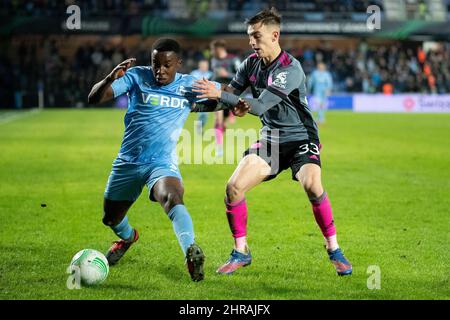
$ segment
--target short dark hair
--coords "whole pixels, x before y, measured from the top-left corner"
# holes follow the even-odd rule
[[[269,8],[271,9],[266,9],[262,11],[261,11],[252,17],[245,20],[246,25],[253,25],[261,22],[264,25],[275,25],[280,26],[281,24],[281,16],[278,12],[274,7]]]
[[[174,52],[179,56],[181,53],[181,48],[178,42],[172,39],[168,38],[160,38],[154,42],[152,48],[152,52],[155,50],[162,52],[165,52],[170,51]]]
[[[216,48],[220,48],[218,47],[225,48],[226,48],[226,41],[221,39],[222,40],[213,40],[210,45],[212,46],[210,47]]]

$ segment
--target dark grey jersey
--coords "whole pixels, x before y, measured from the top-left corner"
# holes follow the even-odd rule
[[[233,78],[236,74],[236,72],[241,62],[239,58],[235,56],[228,54],[224,59],[220,59],[214,58],[211,59],[211,68],[213,71],[213,75],[212,80],[222,83],[229,83]],[[220,75],[220,69],[224,69],[228,75],[225,77]]]
[[[250,113],[254,114],[259,116],[263,125],[261,132],[261,138],[275,143],[275,136],[278,132],[280,143],[305,140],[319,141],[318,129],[308,105],[306,95],[306,78],[299,61],[283,50],[275,61],[267,66],[254,54],[250,55],[239,67],[235,76],[230,84],[240,95],[249,86],[255,99],[243,99],[249,102],[251,108]]]

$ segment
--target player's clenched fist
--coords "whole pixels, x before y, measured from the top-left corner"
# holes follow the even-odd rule
[[[247,114],[247,113],[250,109],[250,105],[244,100],[240,98],[239,101],[239,103],[235,106],[233,107],[232,111],[235,116],[242,117]]]
[[[101,81],[95,84],[91,90],[88,96],[88,104],[94,104],[101,103],[112,100],[115,96],[111,87],[111,83],[117,79],[124,76],[127,69],[131,67],[131,65],[135,63],[136,59],[135,58],[131,58],[124,61],[115,67],[108,76],[107,76]]]
[[[110,80],[115,80],[123,76],[125,76],[124,75],[128,68],[130,68],[132,64],[133,64],[137,61],[136,60],[135,58],[130,58],[126,60],[117,65],[108,76]]]

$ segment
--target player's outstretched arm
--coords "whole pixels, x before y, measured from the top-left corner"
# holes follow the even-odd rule
[[[226,104],[221,102],[216,98],[209,98],[209,100],[196,104],[192,110],[194,112],[213,112],[221,110],[230,110],[237,116],[242,117],[249,111],[250,107],[248,103],[240,98],[235,104]],[[222,90],[230,92],[235,92],[232,87],[221,84],[221,89],[219,89],[215,86],[213,82],[204,79],[194,83],[192,91],[197,93],[201,93],[203,96],[197,96],[197,98],[200,98],[206,95],[216,96]],[[205,93],[205,88],[202,86],[204,85],[209,88],[211,86],[211,90],[216,93]]]
[[[214,112],[222,110],[229,109],[230,107],[224,104],[220,103],[216,100],[205,100],[207,101],[198,102],[194,103],[192,109],[191,107],[191,112]]]
[[[214,112],[222,110],[230,110],[236,115],[242,117],[247,113],[249,109],[249,105],[244,101],[240,99],[238,104],[234,106],[230,106],[217,101],[218,100],[207,100],[203,102],[199,103],[195,103],[191,111],[194,112]]]
[[[257,99],[253,98],[241,98],[233,93],[227,92],[222,92],[221,94],[220,101],[225,104],[232,105],[237,105],[240,101],[249,107],[248,112],[253,115],[260,116],[273,107],[279,104],[283,99],[279,96],[266,89],[265,89]]]
[[[245,107],[251,114],[259,116],[261,115],[271,108],[280,103],[283,99],[278,95],[266,89],[262,92],[258,99],[246,98],[241,98],[228,90],[220,90],[215,87],[212,82],[205,80],[199,80],[194,85],[194,92],[201,94],[196,97],[199,98],[217,99],[226,105],[233,107],[238,107],[233,110],[236,115],[241,116],[241,113],[246,114]]]
[[[112,100],[114,97],[114,93],[111,87],[112,82],[117,79],[123,76],[127,70],[136,60],[135,58],[131,58],[124,61],[115,67],[108,76],[107,76],[102,80],[94,85],[89,94],[88,99],[88,104],[96,104],[106,102]]]

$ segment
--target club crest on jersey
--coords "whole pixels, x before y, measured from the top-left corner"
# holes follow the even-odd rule
[[[188,91],[184,86],[179,86],[177,90],[177,94],[182,95],[180,96],[184,96]]]
[[[286,70],[285,72],[281,72],[278,74],[273,82],[273,85],[280,88],[285,89],[286,89],[287,85],[287,76],[288,72]]]
[[[142,93],[142,99],[144,104],[149,104],[156,107],[158,106],[163,107],[175,108],[179,108],[183,109],[189,106],[189,101],[186,99],[184,99],[162,95],[154,94]]]

